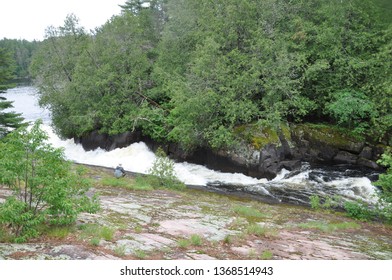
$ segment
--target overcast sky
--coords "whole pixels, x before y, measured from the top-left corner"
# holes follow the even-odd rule
[[[98,26],[102,25],[114,15],[120,13],[121,9],[118,5],[126,3],[126,0],[0,0],[0,39],[7,38],[12,39],[43,40],[46,27],[52,25],[56,27],[63,25],[65,17],[70,13],[74,13],[80,20],[80,24],[88,30],[93,29]]]

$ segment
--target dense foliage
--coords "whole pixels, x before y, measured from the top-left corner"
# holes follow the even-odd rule
[[[249,122],[277,126],[286,121],[308,121],[327,122],[368,134],[375,140],[391,141],[392,121],[392,91],[391,74],[392,26],[390,20],[386,20],[385,7],[389,5],[385,0],[284,1],[280,0],[154,0],[150,1],[128,0],[122,7],[124,11],[90,34],[80,27],[75,16],[69,15],[62,27],[48,28],[46,39],[34,57],[31,69],[41,93],[41,104],[51,108],[54,125],[63,137],[79,136],[95,130],[111,134],[138,129],[158,140],[169,140],[181,143],[186,150],[206,145],[215,149],[230,146],[236,141],[235,127]]]
[[[39,226],[45,223],[51,225],[66,225],[74,222],[78,214],[83,211],[95,211],[99,205],[85,195],[88,186],[77,172],[72,170],[70,162],[65,161],[62,150],[53,148],[46,142],[47,136],[40,128],[40,122],[36,122],[30,129],[22,128],[12,132],[0,142],[0,184],[7,187],[12,191],[12,195],[8,197],[5,202],[0,204],[0,231],[7,231],[16,242],[25,241],[30,238],[35,237],[39,234]]]
[[[25,80],[30,78],[29,70],[29,66],[31,62],[31,59],[35,50],[40,46],[38,41],[29,42],[31,41],[24,40],[10,39],[5,38],[0,40],[0,48],[7,50],[10,54],[13,61],[14,67],[12,73],[14,79],[21,80]]]

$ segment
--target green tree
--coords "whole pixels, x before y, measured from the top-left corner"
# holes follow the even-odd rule
[[[30,77],[29,72],[29,68],[31,61],[32,56],[34,52],[38,47],[40,43],[36,41],[31,42],[24,40],[9,39],[3,38],[5,39],[0,40],[0,46],[8,50],[11,54],[15,63],[15,67],[13,72],[15,79],[24,81],[25,80],[29,80]]]
[[[0,138],[4,137],[6,135],[12,130],[21,127],[23,124],[23,117],[20,116],[22,115],[11,111],[9,111],[13,106],[12,107],[12,102],[8,101],[5,100],[5,98],[0,96]],[[4,110],[8,110],[5,113]]]
[[[10,51],[2,47],[0,47],[0,92],[2,92],[8,88],[12,87],[12,83],[9,82],[14,78],[14,77],[13,73],[15,68],[15,63],[13,59]]]
[[[8,230],[18,243],[39,235],[38,226],[44,223],[51,225],[64,225],[74,223],[79,212],[97,210],[98,205],[95,196],[92,200],[85,195],[89,187],[86,183],[64,158],[63,151],[52,147],[47,143],[47,136],[40,128],[39,120],[30,128],[21,128],[9,134],[0,144],[0,183],[8,187],[13,193],[4,203],[0,204],[0,224],[4,230]]]
[[[46,30],[45,39],[41,44],[40,48],[35,52],[30,67],[30,71],[34,79],[35,85],[39,88],[40,96],[39,105],[49,107],[51,110],[52,120],[60,135],[66,137],[71,137],[78,134],[72,123],[68,120],[68,116],[73,117],[72,111],[72,106],[83,107],[82,94],[79,89],[73,87],[73,82],[78,61],[81,54],[85,52],[90,39],[85,30],[79,24],[78,18],[74,15],[70,13],[65,20],[63,26],[57,27],[50,26]],[[78,98],[80,102],[75,102],[74,93],[78,94]]]
[[[10,111],[12,107],[12,102],[6,101],[6,98],[0,96],[0,138],[7,134],[10,130],[20,127],[22,124],[23,119],[20,114],[15,113]],[[10,80],[13,78],[12,71],[13,73],[14,64],[10,52],[0,47],[0,94],[4,92],[8,88],[13,86],[10,84]]]
[[[155,4],[136,13],[125,10],[121,15],[114,17],[104,25],[96,30],[93,36],[86,34],[77,24],[77,20],[73,17],[66,19],[63,27],[48,29],[48,38],[34,57],[31,69],[41,93],[40,101],[42,105],[50,107],[52,114],[52,119],[60,135],[64,137],[80,136],[96,129],[102,133],[117,134],[144,126],[156,134],[156,127],[162,127],[159,115],[162,110],[154,97],[149,96],[148,90],[154,86],[151,77],[151,68],[156,58],[155,47],[162,27],[157,24],[161,11],[160,1],[153,1]]]

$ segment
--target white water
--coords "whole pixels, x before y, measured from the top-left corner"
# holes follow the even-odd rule
[[[362,199],[373,203],[373,196],[376,190],[369,179],[365,177],[351,177],[341,176],[335,180],[326,182],[322,178],[316,182],[310,179],[309,174],[313,171],[307,167],[295,176],[290,176],[290,171],[284,170],[274,179],[270,181],[263,179],[258,179],[250,177],[237,173],[224,173],[211,170],[203,166],[189,163],[175,163],[175,171],[178,178],[186,184],[199,185],[206,185],[209,183],[217,182],[224,184],[243,186],[250,191],[265,195],[274,197],[277,190],[281,192],[282,190],[288,193],[302,192],[309,196],[309,193],[326,195],[336,194],[341,195],[348,199]],[[50,125],[50,112],[39,107],[37,101],[37,90],[33,87],[20,87],[8,90],[6,94],[2,94],[9,100],[14,102],[14,111],[21,113],[26,120],[32,122],[40,118],[43,120],[43,128],[48,134],[52,145],[56,147],[60,147],[64,148],[66,158],[73,161],[80,163],[102,166],[113,168],[121,163],[126,170],[134,172],[147,173],[151,167],[155,159],[154,153],[142,142],[133,144],[128,147],[114,150],[108,152],[101,149],[87,152],[83,150],[82,146],[74,143],[73,139],[62,140],[54,133]]]
[[[75,162],[114,168],[121,163],[126,170],[141,173],[148,173],[155,159],[155,155],[143,142],[135,143],[125,148],[119,148],[108,152],[99,148],[93,151],[84,151],[80,144],[75,144],[72,139],[62,140],[56,135],[51,127],[50,118],[50,112],[39,107],[37,99],[37,90],[33,87],[19,87],[8,90],[3,96],[9,101],[13,101],[14,111],[21,113],[26,120],[33,122],[38,119],[43,119],[43,124],[42,128],[49,134],[49,142],[55,147],[60,147],[64,148],[66,158]],[[223,173],[211,170],[203,166],[187,163],[175,163],[175,170],[177,177],[186,184],[201,185],[205,185],[209,182],[218,181],[226,183],[239,184],[253,184],[260,183],[260,180],[236,173]]]

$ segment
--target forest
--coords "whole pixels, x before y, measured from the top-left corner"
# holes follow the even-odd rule
[[[10,78],[15,82],[20,83],[26,82],[31,79],[30,75],[29,70],[30,65],[33,54],[39,46],[40,42],[36,41],[32,41],[11,39],[4,38],[0,40],[0,49],[4,50],[4,55],[7,54],[8,59],[9,63],[3,62],[2,60],[2,65],[9,70]]]
[[[154,0],[150,1],[128,0],[122,7],[122,13],[90,33],[79,25],[78,18],[72,14],[65,19],[63,27],[47,27],[45,39],[33,56],[30,71],[41,93],[40,104],[51,109],[54,126],[60,135],[66,138],[85,135],[93,131],[113,135],[128,131],[138,130],[158,141],[171,141],[179,143],[186,151],[205,146],[214,149],[226,148],[235,144],[238,136],[235,132],[239,126],[252,123],[257,126],[279,128],[282,124],[307,122],[320,123],[341,127],[361,137],[369,137],[376,142],[391,143],[392,120],[392,99],[391,66],[392,28],[387,1],[362,0],[332,1],[313,0],[309,1],[255,0]]]

